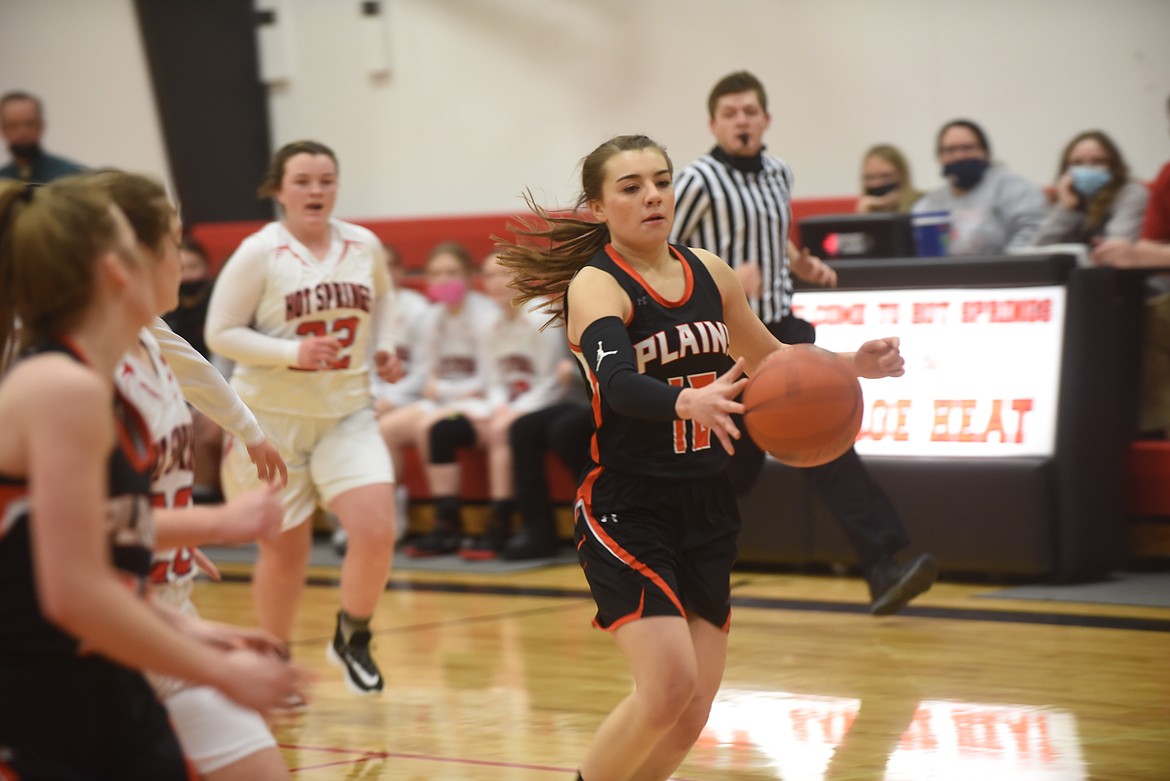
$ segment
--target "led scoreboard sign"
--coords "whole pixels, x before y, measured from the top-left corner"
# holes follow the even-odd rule
[[[897,336],[907,365],[904,377],[862,381],[866,407],[856,449],[862,455],[965,457],[1051,456],[1054,452],[1066,300],[1064,286],[1041,287],[798,291],[792,311],[817,327],[817,345],[835,351],[854,351],[863,341],[886,336]]]

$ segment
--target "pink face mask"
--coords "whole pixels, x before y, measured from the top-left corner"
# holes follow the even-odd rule
[[[454,279],[445,282],[428,284],[426,290],[430,299],[435,302],[447,304],[457,304],[463,301],[467,291],[466,282],[462,279]]]

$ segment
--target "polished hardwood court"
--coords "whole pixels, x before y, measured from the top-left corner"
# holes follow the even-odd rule
[[[728,669],[707,728],[674,778],[689,781],[922,781],[927,779],[1017,781],[1164,781],[1170,777],[1170,609],[986,598],[993,585],[939,583],[900,615],[876,619],[867,613],[865,586],[855,578],[736,571]],[[277,725],[275,732],[296,779],[539,781],[574,778],[576,763],[599,723],[631,686],[623,658],[608,635],[590,627],[593,607],[579,570],[572,564],[510,574],[479,574],[470,563],[463,572],[395,572],[375,619],[375,654],[387,677],[387,691],[375,698],[352,695],[323,656],[336,611],[336,569],[314,567],[296,630],[294,658],[320,674],[308,712]],[[238,623],[253,622],[246,565],[225,565],[225,583],[199,583],[195,599],[205,617]]]

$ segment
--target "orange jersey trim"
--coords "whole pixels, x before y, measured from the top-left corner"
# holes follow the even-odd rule
[[[613,247],[612,244],[606,244],[605,250],[610,259],[640,284],[653,299],[663,306],[670,308],[676,308],[688,302],[694,290],[694,279],[691,267],[681,256],[673,246],[669,248],[672,256],[682,265],[685,281],[685,288],[679,299],[672,301],[665,298],[649,285],[639,272],[632,268]]]
[[[599,466],[589,472],[579,489],[577,502],[589,532],[606,550],[653,583],[667,596],[677,609],[680,616],[687,616],[678,596],[658,573],[627,551],[614,540],[594,517],[592,506],[592,489],[604,468]],[[637,613],[640,617],[641,607]]]

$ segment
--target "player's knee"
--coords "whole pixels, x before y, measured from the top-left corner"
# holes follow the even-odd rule
[[[431,426],[428,436],[431,464],[448,464],[456,462],[456,450],[460,447],[468,447],[474,445],[476,441],[476,437],[474,428],[468,419],[462,416],[456,416],[438,420]]]
[[[693,671],[680,668],[672,674],[659,677],[655,684],[647,687],[643,691],[646,696],[643,703],[643,718],[647,724],[662,730],[668,729],[676,725],[682,713],[688,709],[695,697],[698,687],[697,680]]]

